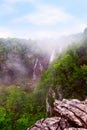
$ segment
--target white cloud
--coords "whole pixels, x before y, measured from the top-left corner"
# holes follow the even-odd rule
[[[14,29],[13,30],[9,28],[0,27],[0,37],[6,37],[4,38],[9,37],[14,37],[21,38],[25,38],[29,39],[30,38],[35,40],[38,39],[42,39],[49,38],[47,39],[53,38],[55,39],[60,37],[63,36],[67,36],[71,34],[79,33],[83,31],[86,26],[87,28],[87,24],[83,24],[79,23],[78,25],[76,24],[75,24],[71,26],[70,25],[64,28],[58,29],[59,30],[54,30],[54,29],[50,31],[51,30],[46,29],[48,30],[34,30],[30,29],[32,30],[26,29],[21,29],[23,28],[19,29],[16,28]]]
[[[62,36],[66,36],[79,33],[83,32],[85,27],[87,27],[87,24],[83,24],[79,23],[81,24],[76,25],[78,24],[75,25],[71,25],[70,27],[70,25],[64,28],[59,29],[55,30],[50,30],[52,31],[48,30],[45,30],[33,32],[31,36],[35,36],[34,37],[35,38],[41,39],[44,38],[42,39],[47,38],[56,38],[54,39],[61,37]],[[32,37],[32,38],[33,38],[33,37]]]
[[[29,38],[36,40],[37,39],[43,39],[47,38],[50,39],[51,38],[56,39],[62,36],[67,36],[71,34],[74,34],[82,32],[87,25],[85,24],[81,24],[80,22],[77,26],[77,24],[70,25],[64,28],[59,29],[55,30],[56,29],[50,29],[52,30],[46,29],[47,30],[44,29],[40,30],[42,29],[38,30],[40,29],[36,30],[32,30],[31,28],[31,31],[28,27],[28,29],[23,29],[22,31],[22,28],[18,30],[16,29],[15,29],[13,34],[11,36],[13,37],[26,38],[30,39]]]
[[[36,7],[36,11],[30,14],[23,16],[19,18],[14,19],[13,22],[14,24],[21,23],[19,24],[24,23],[26,23],[30,25],[29,23],[32,23],[33,24],[35,28],[38,28],[35,30],[31,28],[33,27],[32,25],[30,30],[30,28],[27,28],[27,30],[20,31],[20,36],[26,38],[26,37],[29,38],[36,39],[53,38],[57,38],[61,36],[73,34],[77,33],[82,32],[87,25],[86,23],[81,20],[76,17],[71,15],[62,9],[61,8],[57,8],[50,6],[44,5],[40,5]],[[55,27],[56,25],[56,29]],[[25,31],[25,35],[24,33]],[[38,26],[39,25],[41,26]]]
[[[40,28],[33,30],[28,28],[22,29],[22,26],[19,30],[18,28],[13,29],[9,28],[3,28],[5,27],[1,28],[0,26],[0,37],[11,37],[24,38],[28,38],[28,39],[30,38],[35,40],[38,39],[42,39],[49,38],[47,39],[53,38],[55,39],[60,37],[63,36],[67,36],[71,34],[79,33],[83,31],[86,26],[87,28],[87,24],[79,22],[80,23],[76,22],[74,23],[68,24],[67,26],[63,27],[59,28],[61,29],[56,29],[56,31],[53,27],[53,30],[51,27],[50,31],[47,27],[47,29],[38,29]]]
[[[64,23],[73,18],[72,17],[72,16],[67,13],[62,9],[60,8],[56,8],[51,6],[43,5],[44,6],[40,5],[38,7],[37,5],[36,11],[30,14],[28,14],[19,18],[14,19],[14,22],[18,23],[22,22],[31,23],[37,25],[44,24],[48,24],[49,26],[49,24]]]
[[[67,33],[68,31],[68,35],[74,33],[75,34],[76,33],[80,33],[84,31],[84,30],[87,26],[87,24],[83,23],[79,23],[79,24],[72,25],[70,28],[70,25],[66,31]]]
[[[3,1],[7,3],[11,3],[22,2],[34,2],[36,0],[5,0]]]
[[[13,29],[12,26],[10,29],[2,28],[0,26],[0,37],[11,37],[28,38],[36,39],[53,38],[57,38],[63,35],[68,35],[74,33],[78,33],[82,31],[86,26],[85,22],[83,22],[79,19],[73,16],[65,11],[61,8],[56,8],[52,6],[46,5],[37,5],[36,3],[36,11],[33,12],[24,16],[17,18],[16,18],[10,22],[12,22],[11,25],[13,24],[16,27],[17,24],[17,28]],[[35,1],[33,0],[4,0],[8,2],[12,2],[27,1]],[[6,12],[10,12],[11,10],[9,6],[5,4],[4,7],[4,8],[8,8],[5,10],[9,10]],[[22,28],[21,23],[27,23],[26,26],[27,24],[27,29]],[[31,23],[35,26],[33,27],[32,25],[30,30],[30,25],[29,23]],[[60,28],[60,25],[64,25],[62,26]],[[56,30],[55,28],[54,26],[56,26]],[[36,28],[38,29],[34,29],[34,27]],[[40,27],[38,26],[39,24],[40,26]],[[48,26],[49,24],[49,28]],[[28,26],[29,25],[29,27]]]

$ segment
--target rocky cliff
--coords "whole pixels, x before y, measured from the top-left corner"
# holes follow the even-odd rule
[[[14,85],[20,86],[24,85],[30,87],[26,84],[31,84],[31,80],[32,80],[32,84],[34,84],[35,80],[37,80],[42,72],[43,71],[48,68],[49,62],[49,60],[50,56],[45,52],[40,49],[36,42],[35,42],[31,40],[17,39],[13,38],[11,39],[7,38],[9,39],[0,39],[0,85],[4,85],[8,86],[12,84],[16,84]],[[30,83],[29,81],[30,79]]]
[[[80,101],[76,99],[69,100],[65,99],[61,100],[63,101],[56,100],[54,101],[53,114],[52,112],[53,116],[52,117],[44,119],[42,119],[38,121],[32,126],[26,130],[87,130],[87,100],[83,101]]]

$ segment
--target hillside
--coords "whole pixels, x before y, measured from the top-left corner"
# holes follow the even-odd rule
[[[59,47],[55,46],[50,50],[51,52],[49,53],[43,49],[41,47],[36,41],[21,39],[10,38],[4,39],[0,39],[0,129],[3,130],[21,130],[19,129],[25,130],[30,126],[32,125],[38,120],[47,116],[51,116],[54,99],[57,99],[62,100],[63,98],[67,98],[71,99],[75,98],[83,100],[87,97],[87,46],[86,29],[84,33],[85,34],[82,34],[80,38],[72,43],[73,44],[68,44],[68,48],[62,48],[62,52],[59,52]]]
[[[61,55],[57,57],[56,58],[49,67],[48,70],[43,73],[39,82],[36,90],[38,94],[40,94],[42,100],[43,100],[43,98],[45,103],[45,98],[47,93],[49,89],[53,89],[53,90],[55,93],[57,99],[70,98],[75,98],[83,100],[84,99],[87,97],[87,39],[85,34],[83,38],[80,42],[75,42],[68,46],[69,47],[65,49],[63,53],[59,54]]]
[[[36,42],[31,40],[20,39],[12,38],[14,39],[7,38],[9,39],[0,39],[0,84],[3,84],[8,86],[12,84],[16,84],[14,85],[19,86],[24,85],[29,87],[29,83],[30,84],[32,83],[28,81],[30,80],[34,80],[38,79],[41,72],[45,69],[47,69],[49,62],[49,55],[45,52],[41,50],[40,49]]]

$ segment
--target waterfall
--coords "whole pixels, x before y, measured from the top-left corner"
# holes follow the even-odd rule
[[[37,76],[38,76],[37,71],[38,69],[40,73],[41,71],[42,73],[43,69],[44,69],[42,64],[38,58],[36,58],[34,66],[34,67],[33,71],[34,69],[33,74],[33,80],[36,80]]]
[[[43,67],[41,63],[39,62],[40,71],[42,72],[43,71]]]
[[[55,50],[53,50],[51,55],[50,58],[50,62],[52,62],[54,60],[55,56]]]
[[[36,68],[38,63],[38,59],[37,57],[34,65],[33,78],[33,80],[35,80],[37,76],[36,73]]]
[[[34,71],[36,69],[38,62],[38,58],[36,58],[35,64],[34,67]]]

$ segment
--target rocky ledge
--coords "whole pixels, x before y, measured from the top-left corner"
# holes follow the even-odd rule
[[[63,99],[62,101],[56,100],[55,99],[53,110],[53,117],[50,118],[42,119],[36,122],[34,125],[27,129],[28,130],[87,130],[87,100],[83,101],[80,101],[76,99],[69,100]]]

